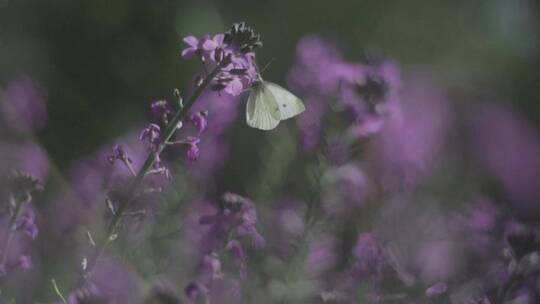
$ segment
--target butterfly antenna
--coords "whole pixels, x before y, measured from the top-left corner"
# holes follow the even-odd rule
[[[259,74],[265,73],[264,72],[276,59],[274,56],[263,68]]]

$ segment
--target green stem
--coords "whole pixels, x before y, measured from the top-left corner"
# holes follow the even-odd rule
[[[120,202],[107,227],[106,237],[96,246],[96,249],[88,261],[87,268],[83,274],[79,283],[81,286],[90,279],[93,270],[98,260],[104,251],[111,238],[116,232],[119,223],[125,209],[133,202],[136,197],[136,192],[140,187],[147,173],[152,167],[155,161],[155,155],[159,155],[167,145],[166,144],[172,137],[177,129],[178,124],[183,120],[194,103],[198,99],[214,78],[220,71],[222,66],[218,65],[212,72],[205,77],[203,81],[195,90],[193,94],[169,122],[162,135],[157,152],[150,154],[137,174],[130,184],[127,191],[126,199]]]

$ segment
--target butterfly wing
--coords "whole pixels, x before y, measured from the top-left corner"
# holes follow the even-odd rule
[[[295,116],[301,113],[305,110],[305,106],[300,99],[282,87],[274,83],[268,81],[264,81],[262,85],[265,89],[269,91],[274,98],[273,102],[277,103],[279,116],[279,120],[284,120]],[[269,93],[264,95],[270,95]]]
[[[270,130],[275,128],[279,124],[280,118],[276,101],[274,97],[264,85],[261,84],[253,87],[248,99],[246,110],[246,122],[251,127],[263,130]]]

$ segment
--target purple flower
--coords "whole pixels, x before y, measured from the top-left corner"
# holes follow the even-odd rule
[[[152,102],[150,108],[151,118],[153,122],[158,123],[167,123],[168,121],[169,116],[173,114],[174,110],[172,106],[165,100],[162,100],[158,101]]]
[[[339,87],[341,70],[346,66],[342,60],[335,47],[329,43],[316,36],[308,36],[301,39],[297,46],[295,63],[288,75],[288,85],[295,91],[301,95],[305,95],[327,97],[335,94]]]
[[[230,240],[227,244],[225,248],[230,253],[234,260],[238,268],[239,268],[240,278],[243,279],[247,276],[247,266],[246,262],[247,258],[243,248],[241,244],[238,240]]]
[[[43,95],[32,80],[26,76],[22,76],[8,83],[3,95],[3,101],[1,104],[1,111],[6,124],[13,130],[21,132],[38,131],[45,125],[47,115],[45,101]]]
[[[23,255],[19,257],[17,263],[17,267],[22,270],[25,271],[29,270],[32,266],[32,262],[31,259],[28,255]]]
[[[208,123],[207,121],[208,111],[200,111],[190,116],[190,119],[192,123],[198,131],[199,135],[200,134],[206,130]]]
[[[523,219],[538,219],[540,195],[540,147],[540,136],[535,127],[518,113],[506,108],[497,106],[484,106],[475,118],[472,131],[472,143],[474,155],[479,163],[483,165],[493,176],[500,185],[507,197],[511,206]]]
[[[200,141],[200,139],[196,137],[187,137],[189,138],[185,141],[188,145],[187,154],[187,158],[189,162],[193,162],[197,160],[199,158],[200,152],[198,145]]]
[[[375,114],[368,114],[358,119],[349,129],[349,132],[353,137],[358,138],[366,138],[373,135],[378,133],[382,130],[385,120],[383,116]]]
[[[339,251],[339,243],[337,239],[329,235],[325,235],[312,242],[309,247],[307,256],[305,264],[306,271],[312,276],[318,277],[325,274],[335,266],[338,261]]]
[[[212,68],[218,67],[220,69],[212,82],[210,87],[214,90],[236,96],[250,88],[259,77],[256,66],[254,50],[262,45],[259,35],[256,35],[251,28],[247,27],[244,23],[236,23],[226,34],[218,34],[212,37],[207,35],[199,39],[193,36],[184,37],[184,42],[188,44],[188,48],[183,50],[182,56],[187,59],[191,58],[195,55],[199,56],[206,66]]]
[[[323,178],[327,181],[324,186],[325,188],[323,200],[323,205],[328,215],[342,216],[350,212],[355,208],[363,207],[365,203],[368,191],[368,181],[363,171],[355,165],[351,163],[349,163],[339,167],[329,169]]]
[[[225,34],[217,34],[212,38],[207,38],[202,44],[202,48],[205,53],[205,57],[216,62],[223,60],[225,46],[224,42]]]
[[[4,165],[0,166],[3,175],[8,175],[10,171],[17,171],[26,173],[37,178],[42,182],[46,181],[49,174],[49,161],[48,156],[41,146],[31,142],[13,143],[3,142],[0,146],[0,158]]]
[[[222,69],[221,73],[218,74],[212,88],[217,91],[223,91],[233,96],[238,96],[253,85],[259,78],[256,66],[254,53],[250,53],[246,54],[242,54],[232,58],[231,63]]]
[[[119,160],[125,163],[132,163],[132,160],[127,153],[124,148],[121,144],[117,144],[113,147],[113,151],[112,155],[108,156],[108,159],[109,163],[113,164],[116,160]]]
[[[133,303],[138,290],[137,279],[136,275],[130,267],[107,257],[102,257],[95,267],[91,279],[87,284],[95,286],[94,292],[94,296],[100,296],[107,300],[105,303],[115,302],[120,303]]]
[[[142,130],[140,134],[139,135],[139,140],[143,141],[147,139],[149,143],[150,151],[154,152],[158,152],[160,143],[160,137],[161,131],[159,125],[151,123],[150,122],[149,126]]]
[[[183,50],[181,54],[182,58],[186,59],[190,59],[196,54],[200,56],[202,53],[202,43],[204,42],[204,38],[200,40],[193,36],[188,36],[183,39],[183,41],[189,46]]]
[[[199,297],[204,296],[208,293],[208,289],[197,282],[192,282],[188,284],[184,290],[185,293],[187,298],[192,301],[196,301]]]
[[[35,223],[35,217],[34,212],[30,209],[28,209],[18,218],[17,223],[17,229],[23,230],[25,234],[33,240],[37,237],[38,233],[38,229]]]
[[[353,254],[356,260],[356,261],[353,267],[353,274],[362,281],[368,281],[373,278],[375,283],[376,282],[381,280],[382,273],[385,262],[385,258],[384,251],[378,239],[374,235],[373,233],[361,233],[358,237],[355,247],[353,249]]]
[[[300,136],[302,147],[305,152],[311,152],[315,150],[318,146],[320,141],[323,119],[327,109],[327,105],[323,103],[323,102],[316,98],[306,99],[306,110],[303,114],[298,117],[297,122],[299,129]]]
[[[250,239],[254,247],[261,248],[266,244],[264,238],[260,235],[256,229],[257,217],[255,208],[252,202],[247,198],[231,193],[226,193],[223,197],[225,204],[224,209],[215,214],[201,217],[200,222],[201,225],[209,225],[211,227],[204,237],[207,250],[217,250],[224,240],[225,236],[231,233],[239,237],[246,237]]]
[[[413,77],[407,78],[398,102],[393,99],[386,101],[384,110],[387,116],[380,134],[371,141],[367,147],[369,160],[376,165],[373,175],[379,177],[385,188],[391,189],[406,186],[414,186],[431,172],[431,170],[440,158],[452,121],[452,109],[448,103],[442,90],[429,76],[430,74],[416,73]]]

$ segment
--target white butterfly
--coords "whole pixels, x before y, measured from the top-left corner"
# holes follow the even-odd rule
[[[274,129],[278,125],[280,121],[296,116],[304,111],[305,107],[301,100],[290,92],[278,85],[268,81],[261,81],[254,85],[248,99],[246,110],[246,122],[251,127],[263,130],[269,130]]]

